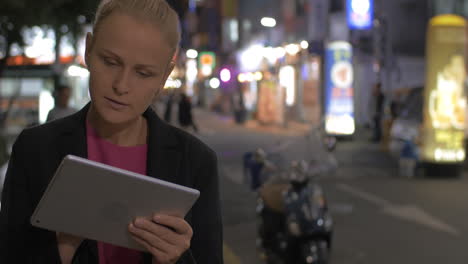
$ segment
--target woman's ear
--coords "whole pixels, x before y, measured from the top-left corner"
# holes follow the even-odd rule
[[[85,62],[88,67],[89,67],[90,61],[90,57],[93,44],[93,37],[92,33],[88,32],[86,36],[86,40],[85,57]]]

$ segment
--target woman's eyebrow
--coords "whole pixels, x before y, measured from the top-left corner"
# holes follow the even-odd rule
[[[102,51],[116,57],[120,59],[120,56],[113,52],[107,49],[102,49]]]
[[[141,64],[136,64],[135,67],[142,68],[147,68],[152,69],[158,71],[160,71],[160,69],[157,65],[147,64],[139,63]],[[120,56],[113,52],[107,49],[102,49],[103,52],[116,57],[117,59],[121,60]]]

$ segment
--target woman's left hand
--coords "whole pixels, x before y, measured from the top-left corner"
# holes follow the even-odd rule
[[[151,220],[143,218],[138,218],[128,226],[129,231],[133,238],[153,255],[153,264],[174,264],[190,247],[193,231],[190,225],[185,220],[181,218],[163,215],[155,215]]]

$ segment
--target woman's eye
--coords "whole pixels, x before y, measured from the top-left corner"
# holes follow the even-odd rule
[[[153,74],[151,73],[139,71],[137,71],[138,75],[139,75],[144,78],[147,78],[153,76]]]
[[[104,60],[105,64],[110,66],[114,66],[118,64],[116,61],[112,60],[113,59],[104,58]]]

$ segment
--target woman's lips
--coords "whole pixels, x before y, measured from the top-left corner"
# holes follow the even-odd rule
[[[112,99],[107,97],[104,97],[108,103],[111,107],[112,108],[116,110],[121,110],[129,106],[129,104],[126,104]]]

